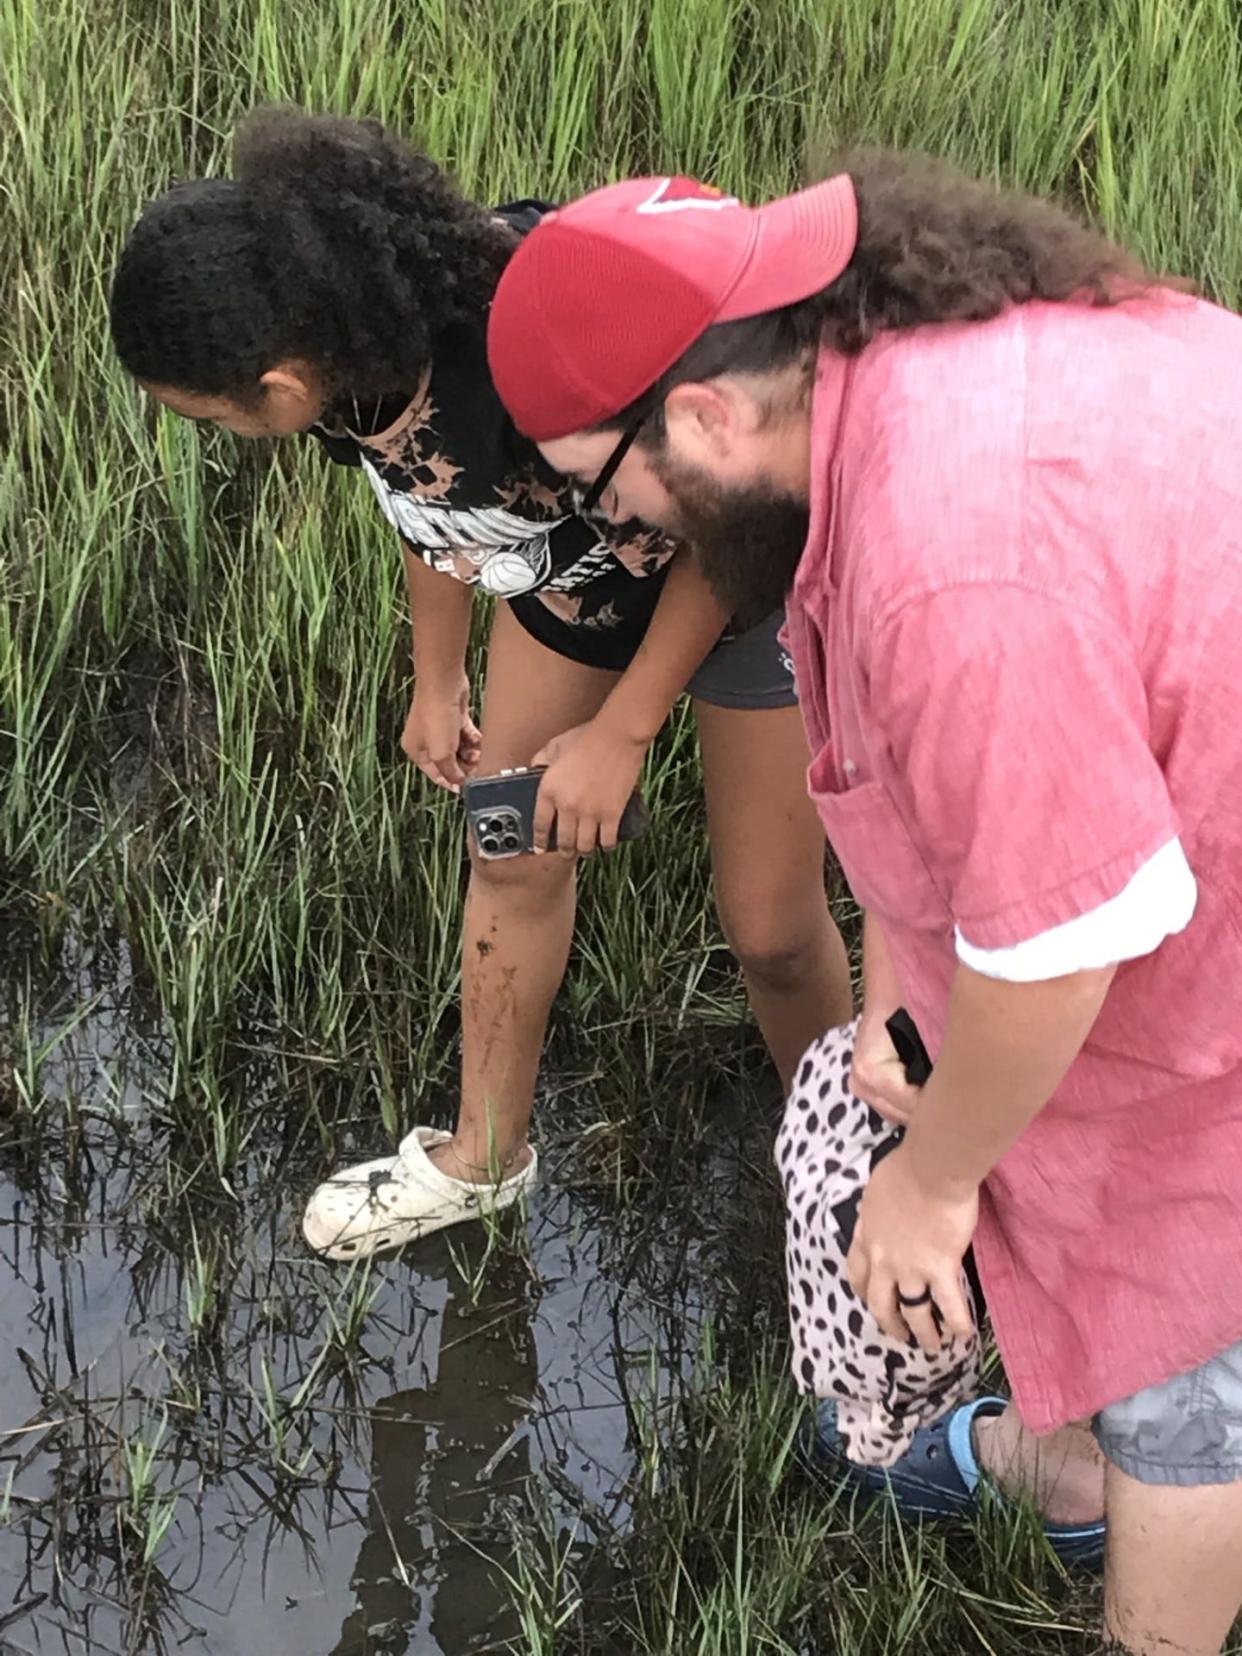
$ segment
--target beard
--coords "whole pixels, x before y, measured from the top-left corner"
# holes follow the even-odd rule
[[[747,630],[784,605],[809,534],[809,506],[797,497],[763,486],[726,488],[698,468],[679,465],[666,454],[651,456],[651,467],[673,501],[674,515],[665,527],[669,533],[687,543],[714,596],[728,612],[736,630]]]

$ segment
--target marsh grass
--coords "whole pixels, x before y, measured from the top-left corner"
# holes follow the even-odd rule
[[[314,1476],[327,1452],[308,1424],[327,1383],[342,1385],[382,1337],[367,1280],[347,1274],[295,1303],[254,1292],[254,1324],[270,1342],[309,1317],[319,1340],[295,1384],[228,1342],[239,1271],[225,1238],[256,1192],[408,1126],[416,1105],[450,1109],[463,857],[456,808],[423,788],[396,748],[409,689],[398,560],[362,489],[296,447],[251,449],[150,411],[118,372],[107,347],[104,295],[120,239],[145,199],[174,179],[222,168],[235,117],[262,99],[378,116],[417,136],[480,197],[559,196],[626,172],[679,168],[753,195],[785,189],[839,143],[860,138],[916,145],[1080,205],[1159,268],[1189,274],[1228,303],[1242,292],[1242,47],[1231,0],[600,0],[95,0],[9,0],[0,10],[0,430],[0,914],[6,933],[0,1104],[7,1164],[38,1185],[49,1156],[64,1176],[46,1201],[89,1212],[89,1148],[100,1117],[149,1161],[134,1222],[180,1261],[176,1298],[195,1361],[177,1359],[146,1415],[103,1414],[74,1447],[84,1527],[66,1547],[99,1546],[135,1606],[162,1604],[160,1566],[177,1533],[179,1421],[203,1406],[207,1353],[236,1397],[238,1443],[280,1490]],[[787,1475],[796,1408],[784,1383],[775,1245],[749,1259],[767,1273],[702,1351],[679,1420],[634,1409],[636,1519],[605,1587],[584,1607],[580,1553],[557,1527],[526,1521],[510,1572],[528,1651],[820,1652],[1083,1650],[1093,1604],[1044,1557],[1028,1526],[991,1514],[974,1542],[910,1535],[881,1513],[853,1523],[835,1500]],[[684,709],[655,747],[646,784],[658,827],[644,844],[585,874],[579,939],[558,1014],[545,1111],[569,1093],[598,1103],[557,1172],[615,1213],[688,1198],[672,1171],[697,1164],[707,1075],[755,1076],[756,1048],[737,1037],[743,1007],[710,910],[696,755]],[[132,1033],[101,1082],[79,1089],[57,1068],[104,982],[123,983]],[[757,1157],[753,1214],[774,1243],[772,1195]],[[10,1466],[3,1503],[11,1523],[32,1511]],[[154,1082],[141,1057],[146,1039],[169,1050]],[[464,1253],[460,1269],[477,1301],[483,1268]]]

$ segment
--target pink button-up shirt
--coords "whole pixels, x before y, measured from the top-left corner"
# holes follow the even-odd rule
[[[1163,294],[1105,311],[1077,305],[1025,304],[992,321],[885,335],[854,361],[822,355],[813,406],[812,525],[789,607],[789,636],[811,748],[810,790],[857,899],[882,923],[910,1010],[936,1053],[955,967],[954,925],[979,948],[1013,946],[1114,898],[1157,849],[1179,834],[1200,889],[1190,927],[1119,970],[1092,1035],[1056,1095],[985,1182],[976,1248],[996,1333],[1023,1418],[1045,1431],[1201,1362],[1242,1337],[1242,565],[1242,319],[1198,300]]]

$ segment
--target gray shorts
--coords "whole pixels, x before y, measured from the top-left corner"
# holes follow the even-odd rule
[[[796,706],[792,661],[776,636],[785,619],[783,610],[774,613],[754,627],[717,645],[702,663],[686,687],[689,694],[711,705],[729,709],[762,709]]]
[[[1194,1370],[1179,1375],[1103,1409],[1093,1423],[1095,1436],[1106,1458],[1132,1478],[1146,1484],[1193,1486],[1242,1482],[1242,1345],[1241,1341]]]

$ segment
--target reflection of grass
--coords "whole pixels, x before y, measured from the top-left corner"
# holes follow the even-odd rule
[[[1025,0],[843,0],[503,0],[452,7],[429,0],[337,0],[314,6],[17,0],[0,15],[0,175],[6,180],[0,365],[0,926],[21,967],[7,972],[0,1092],[7,1153],[56,1249],[71,1253],[110,1155],[91,1134],[92,1114],[132,1121],[118,1140],[135,1167],[129,1223],[149,1236],[152,1291],[169,1271],[183,1316],[158,1353],[144,1412],[46,1378],[36,1441],[62,1453],[56,1498],[32,1491],[24,1439],[6,1462],[0,1516],[45,1535],[71,1571],[89,1557],[116,1565],[94,1588],[145,1618],[176,1603],[158,1584],[196,1476],[244,1465],[271,1525],[296,1524],[296,1495],[335,1465],[356,1422],[356,1393],[389,1338],[368,1273],[326,1273],[275,1237],[266,1266],[232,1239],[274,1191],[366,1144],[390,1142],[451,1079],[462,861],[454,806],[422,789],[395,747],[408,690],[398,560],[361,487],[289,446],[276,454],[150,415],[109,359],[103,301],[117,240],[145,198],[172,178],[217,168],[236,112],[263,97],[386,116],[421,135],[479,195],[559,194],[623,171],[678,166],[758,194],[793,182],[808,141],[863,135],[923,146],[1081,202],[1147,254],[1236,301],[1242,276],[1242,90],[1235,8],[1228,0]],[[909,1537],[879,1515],[852,1530],[840,1508],[785,1476],[794,1415],[778,1349],[751,1298],[730,1303],[678,1422],[633,1399],[639,1515],[610,1576],[606,1609],[573,1607],[579,1568],[560,1531],[529,1528],[514,1568],[529,1650],[736,1651],[1057,1650],[1078,1610],[1024,1529],[990,1518],[974,1550]],[[596,1124],[576,1155],[549,1169],[605,1214],[659,1215],[669,1201],[714,1201],[696,1186],[698,1095],[733,1053],[703,1039],[739,1019],[738,985],[715,952],[695,758],[684,711],[659,743],[645,782],[657,825],[647,841],[584,874],[580,937],[557,1019]],[[70,967],[78,937],[99,944],[99,981],[125,980],[127,1049],[81,1084],[65,1061],[94,991]],[[497,1263],[494,1230],[482,1260],[456,1243],[472,1303]],[[621,1274],[641,1270],[641,1233],[625,1240]],[[145,1041],[160,1048],[157,1081],[140,1060]],[[771,1300],[778,1260],[759,1254]]]
[[[149,1354],[133,1369],[109,1353],[67,1378],[59,1370],[81,1346],[71,1298],[58,1310],[52,1369],[17,1353],[43,1406],[33,1419],[0,1432],[0,1526],[23,1535],[36,1567],[41,1558],[63,1582],[66,1621],[105,1606],[129,1652],[180,1648],[199,1619],[179,1592],[201,1566],[194,1558],[214,1543],[200,1507],[205,1492],[225,1486],[230,1527],[260,1550],[291,1528],[305,1537],[308,1570],[316,1569],[317,1518],[326,1501],[349,1507],[350,1489],[323,1490],[357,1459],[369,1429],[363,1387],[373,1359],[361,1346],[364,1331],[378,1344],[401,1336],[372,1314],[382,1285],[367,1265],[332,1273],[305,1259],[265,1258],[239,1236],[236,1219],[199,1205],[183,1190],[171,1201],[165,1191],[149,1213],[152,1246],[127,1260],[118,1248],[119,1279],[107,1292],[118,1321],[143,1320],[153,1333]],[[42,1224],[23,1228],[28,1251],[49,1269],[80,1246],[80,1219],[63,1194],[85,1182],[96,1195],[118,1168],[133,1170],[128,1189],[111,1187],[118,1209],[109,1226],[123,1231],[129,1215],[138,1217],[157,1162],[148,1147],[126,1146],[111,1132],[87,1136],[74,1153],[50,1132],[38,1141],[39,1156],[55,1169],[45,1187],[27,1177]],[[233,1567],[216,1539],[215,1566]]]

